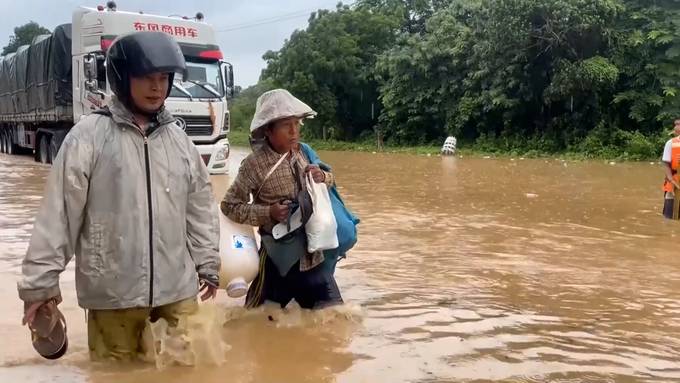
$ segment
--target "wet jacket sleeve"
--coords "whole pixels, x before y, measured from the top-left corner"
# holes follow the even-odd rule
[[[253,226],[263,226],[272,224],[273,221],[270,215],[270,206],[262,204],[249,204],[251,193],[255,193],[257,189],[256,184],[251,175],[251,171],[247,161],[242,164],[236,178],[228,190],[220,205],[221,211],[230,219],[235,222],[242,224],[247,224]]]
[[[45,193],[34,226],[27,253],[22,264],[22,277],[18,283],[19,298],[27,302],[42,301],[60,295],[59,276],[73,256],[81,227],[83,223],[88,190],[90,171],[93,155],[92,144],[86,139],[79,138],[75,127],[63,143],[52,167],[45,188]]]
[[[216,208],[208,171],[196,148],[191,143],[189,147],[192,152],[192,167],[191,182],[187,207],[187,234],[190,244],[189,248],[191,256],[194,261],[198,274],[217,275],[220,269],[221,263],[219,255],[219,229],[218,212]]]

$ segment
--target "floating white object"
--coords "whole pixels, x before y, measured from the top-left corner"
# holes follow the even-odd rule
[[[220,233],[219,251],[221,259],[221,267],[219,275],[220,281],[220,288],[226,289],[228,295],[233,298],[241,297],[247,293],[248,284],[253,281],[257,274],[259,266],[258,246],[257,235],[254,227],[249,225],[239,224],[231,220],[219,211]]]
[[[456,138],[452,136],[450,136],[446,138],[446,139],[441,150],[441,154],[446,155],[451,155],[455,154],[457,142]]]

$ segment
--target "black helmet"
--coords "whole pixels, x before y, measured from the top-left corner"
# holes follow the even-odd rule
[[[130,76],[139,77],[158,72],[170,73],[168,92],[166,98],[170,93],[175,73],[179,73],[186,78],[186,64],[179,45],[170,35],[162,32],[145,31],[128,34],[116,39],[108,50],[106,67],[107,77],[114,94],[125,104],[130,104]]]

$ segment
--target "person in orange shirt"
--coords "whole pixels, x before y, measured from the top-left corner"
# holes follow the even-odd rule
[[[668,140],[665,145],[662,157],[662,161],[665,173],[664,186],[663,184],[664,194],[664,199],[663,214],[665,218],[673,219],[675,195],[677,189],[680,189],[680,179],[677,173],[680,166],[680,119],[674,120],[674,128],[672,133],[674,137]]]

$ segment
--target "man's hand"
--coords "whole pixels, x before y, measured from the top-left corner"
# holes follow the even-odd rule
[[[289,216],[290,206],[289,208],[290,201],[282,201],[284,202],[272,204],[270,207],[270,215],[275,221],[280,222],[285,222]]]
[[[318,165],[308,165],[305,170],[305,173],[311,173],[313,181],[317,183],[323,183],[325,180],[325,174],[320,168]]]
[[[28,325],[30,326],[35,318],[37,312],[39,308],[48,301],[38,301],[36,302],[32,302],[27,304],[25,308],[24,315],[22,319],[22,325]]]
[[[61,296],[57,296],[43,301],[29,302],[24,302],[24,315],[22,319],[22,325],[31,325],[34,320],[38,310],[41,306],[52,300],[55,300],[56,304],[60,304],[62,300]]]
[[[219,276],[213,275],[199,274],[199,293],[202,292],[201,301],[205,301],[209,299],[213,299],[217,296],[217,291],[219,288]]]

